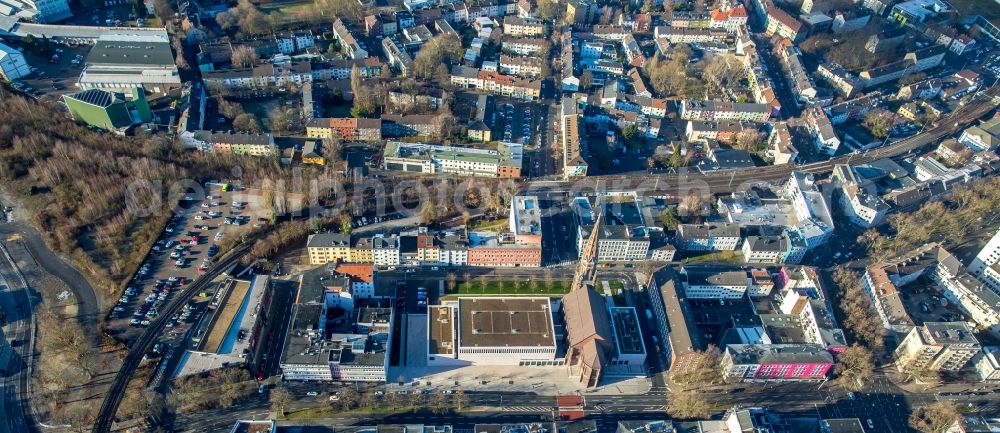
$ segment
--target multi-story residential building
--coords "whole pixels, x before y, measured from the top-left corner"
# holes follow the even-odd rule
[[[585,70],[597,72],[605,76],[609,75],[620,76],[624,75],[624,71],[625,69],[623,64],[619,62],[606,59],[602,59],[586,60],[580,61]],[[595,78],[595,84],[599,80]]]
[[[432,234],[424,233],[418,235],[416,240],[417,256],[418,262],[422,264],[439,264],[441,260],[441,249],[436,241],[436,237]]]
[[[579,90],[580,83],[579,79],[576,75],[574,49],[572,41],[572,32],[567,31],[563,35],[561,43],[562,51],[560,54],[560,58],[562,65],[560,85],[561,89],[566,92],[575,92]]]
[[[315,118],[309,121],[306,126],[307,137],[317,139],[331,139],[335,137],[351,141],[380,141],[382,138],[382,119],[356,118]]]
[[[825,242],[833,231],[834,226],[829,205],[831,191],[822,192],[812,175],[794,170],[786,184],[783,193],[784,197],[791,201],[803,234],[810,233],[806,238],[810,249]],[[805,226],[811,224],[817,226],[818,230],[814,232],[810,230],[804,230]]]
[[[133,34],[103,34],[98,39],[84,61],[84,67],[77,84],[81,90],[98,89],[113,91],[126,91],[133,88],[141,87],[154,93],[163,93],[181,86],[181,82],[168,37],[164,34],[137,35]]]
[[[384,137],[403,137],[410,136],[433,137],[439,137],[441,133],[443,125],[439,122],[439,116],[430,114],[393,115],[389,114],[383,114],[381,118],[381,135]]]
[[[860,76],[864,83],[864,88],[869,88],[935,67],[941,64],[947,49],[939,45],[931,45],[906,54],[903,59],[886,65],[861,72]]]
[[[400,239],[398,235],[386,236],[378,234],[372,238],[371,245],[373,264],[380,266],[398,266],[401,264]]]
[[[550,48],[550,44],[547,40],[539,38],[528,38],[504,37],[501,42],[503,51],[514,54],[531,56],[538,55],[546,51]]]
[[[680,115],[683,120],[722,121],[741,121],[764,122],[770,117],[771,111],[770,107],[765,104],[749,103],[738,103],[708,100],[704,101],[694,100],[683,100],[681,106]]]
[[[409,75],[409,72],[412,67],[413,58],[403,47],[390,37],[386,37],[382,39],[382,44],[383,52],[386,56],[389,66],[390,66],[400,71],[403,76]]]
[[[587,175],[588,164],[583,157],[583,152],[586,147],[586,135],[584,131],[584,125],[575,99],[568,97],[562,99],[560,122],[560,137],[563,153],[563,174],[564,178],[582,177]]]
[[[802,342],[819,345],[832,353],[840,353],[847,347],[846,338],[834,319],[832,306],[824,296],[820,279],[814,268],[801,268],[791,271],[786,268],[782,268],[777,277],[777,283],[784,284],[780,298],[780,312],[784,315],[798,318],[802,334]],[[786,317],[781,317],[778,321],[783,321]]]
[[[630,65],[636,68],[640,68],[643,67],[647,59],[638,43],[633,35],[629,33],[622,41],[622,47],[625,54],[626,58]]]
[[[580,41],[579,46],[580,60],[594,60],[604,58],[606,53],[609,55],[614,52],[614,46],[610,43],[600,40],[588,40],[584,41]]]
[[[968,268],[969,272],[996,291],[1000,291],[1000,229],[997,232],[976,256],[972,261]]]
[[[520,178],[523,153],[522,144],[499,142],[496,150],[431,145],[422,143],[407,143],[390,141],[385,146],[382,165],[384,169],[433,174],[437,173],[506,178]]]
[[[639,68],[633,68],[628,71],[628,76],[632,85],[634,94],[640,97],[651,98],[653,95],[641,74]]]
[[[835,133],[833,125],[828,116],[821,108],[813,106],[805,108],[802,117],[806,124],[818,152],[828,155],[834,155],[839,148],[841,141]]]
[[[334,269],[334,274],[346,276],[350,279],[350,287],[352,296],[356,299],[370,299],[375,298],[375,275],[373,265],[369,263],[346,263],[337,265]]]
[[[515,98],[529,100],[535,100],[540,99],[541,81],[524,79],[498,73],[462,66],[456,66],[452,71],[450,79],[452,84],[462,88],[469,88]]]
[[[718,8],[711,11],[709,27],[714,28],[721,28],[732,34],[738,33],[745,28],[748,20],[748,15],[746,9],[741,3],[734,7],[728,8]]]
[[[697,299],[738,299],[743,297],[749,288],[750,282],[747,272],[742,270],[734,271],[723,271],[712,269],[702,269],[686,267],[681,270],[682,276],[687,277],[684,281],[684,289],[686,297]]]
[[[834,358],[823,346],[810,344],[731,344],[726,346],[722,360],[722,372],[728,380],[749,382],[766,381],[820,381],[826,379],[833,365]]]
[[[782,9],[773,6],[766,9],[766,34],[773,35],[789,39],[796,42],[805,35],[802,22]]]
[[[351,251],[353,246],[350,234],[328,232],[327,233],[315,234],[309,236],[306,245],[309,258],[309,263],[313,265],[320,265],[332,262],[347,262],[351,260]]]
[[[978,328],[989,332],[995,336],[1000,336],[1000,295],[981,281],[966,273],[956,277],[942,279],[938,284],[946,298],[964,312],[969,319],[976,323]]]
[[[666,47],[659,45],[664,41],[674,44],[683,43],[693,43],[722,42],[732,37],[728,32],[722,30],[691,28],[668,26],[657,26],[653,32],[662,53]]]
[[[546,32],[546,26],[543,21],[523,18],[518,16],[506,16],[503,20],[503,31],[505,35],[520,37],[544,37]]]
[[[925,322],[922,326],[914,327],[906,336],[895,351],[896,365],[899,370],[907,372],[932,371],[947,371],[951,372],[960,370],[975,356],[981,351],[981,345],[966,322]]]
[[[883,101],[881,92],[876,91],[853,99],[825,107],[824,109],[833,125],[838,125],[846,122],[852,120],[862,119],[870,110],[880,105]]]
[[[619,42],[623,40],[630,32],[623,27],[614,25],[593,25],[590,30],[594,38],[601,40]]]
[[[278,51],[283,54],[290,55],[299,51],[303,51],[307,48],[315,46],[315,35],[309,30],[303,30],[276,34],[275,37],[278,47]]]
[[[835,63],[821,63],[817,69],[817,75],[824,79],[839,95],[849,98],[853,97],[863,86],[862,81],[856,76],[850,73],[841,66]]]
[[[333,35],[335,39],[345,51],[350,59],[362,59],[368,57],[369,53],[346,26],[342,19],[338,18],[333,22]]]
[[[773,164],[778,165],[792,163],[796,161],[798,156],[798,151],[792,142],[792,138],[786,123],[782,122],[772,124],[772,128],[768,138],[768,146],[766,152],[766,156],[772,159]]]
[[[777,49],[779,59],[781,59],[787,75],[787,79],[792,91],[796,96],[797,100],[801,103],[809,105],[813,104],[817,98],[818,92],[802,63],[801,54],[797,48],[793,46],[787,46]]]
[[[599,262],[611,262],[645,260],[649,257],[650,239],[649,230],[646,226],[639,203],[633,196],[614,197],[599,197],[596,204],[597,210],[593,208],[589,200],[583,197],[576,198],[571,204],[577,226],[576,243],[578,254],[582,255],[584,247],[592,233],[598,216],[596,212],[602,212],[601,226],[598,230],[597,253],[595,260]]]
[[[361,237],[354,241],[353,247],[350,253],[350,262],[355,263],[373,263],[374,261],[372,243],[372,237]]]
[[[784,238],[780,236],[748,236],[743,243],[742,252],[746,263],[780,263],[784,259],[788,247]]]
[[[499,67],[499,72],[510,75],[529,78],[536,78],[540,77],[544,60],[537,57],[513,56],[501,53]]]
[[[219,132],[211,134],[211,147],[214,152],[225,154],[247,155],[254,156],[264,156],[277,155],[278,151],[277,147],[271,134],[228,133]]]
[[[31,68],[28,64],[23,54],[19,51],[4,44],[0,44],[0,77],[7,81],[14,81],[31,74]]]
[[[834,166],[834,177],[837,181],[842,193],[840,201],[842,209],[852,222],[864,228],[868,228],[879,224],[883,222],[890,208],[888,204],[878,196],[873,185],[864,184],[854,167],[845,164]]]
[[[736,224],[722,223],[705,223],[703,224],[681,224],[677,226],[676,235],[676,244],[679,249],[685,251],[731,251],[737,249],[742,239],[740,226]]]
[[[1000,118],[995,117],[989,120],[984,121],[979,125],[966,128],[959,137],[959,142],[976,152],[978,152],[995,149],[1000,145]]]
[[[453,266],[464,266],[468,264],[468,250],[469,244],[467,236],[463,233],[447,233],[440,238],[440,244],[439,259],[441,263]]]
[[[691,120],[687,122],[686,133],[688,141],[698,141],[707,140],[727,142],[733,140],[737,134],[744,130],[744,125],[740,122],[727,122],[703,121]]]
[[[978,374],[983,381],[995,381],[1000,380],[1000,347],[996,346],[984,346],[980,354],[974,357],[972,361]]]

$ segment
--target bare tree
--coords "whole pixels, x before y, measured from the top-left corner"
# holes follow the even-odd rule
[[[271,411],[276,413],[279,416],[284,416],[286,412],[286,408],[292,402],[292,396],[285,387],[279,385],[271,391],[270,396]]]
[[[916,408],[911,414],[909,421],[909,426],[923,433],[940,433],[953,426],[955,422],[959,420],[960,416],[958,409],[952,401],[939,401],[929,405]]]
[[[863,387],[865,382],[871,379],[874,375],[874,364],[872,354],[870,350],[856,344],[847,348],[837,356],[837,362],[833,371],[837,376],[838,384],[848,389],[859,390]]]
[[[701,393],[694,391],[681,391],[672,393],[667,406],[667,412],[671,417],[679,419],[704,419],[710,416],[711,406]]]
[[[241,68],[248,68],[254,66],[257,62],[259,58],[258,54],[253,47],[246,45],[241,45],[232,50],[231,62],[234,67]]]

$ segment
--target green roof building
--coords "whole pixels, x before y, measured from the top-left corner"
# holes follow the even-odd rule
[[[72,116],[78,121],[110,131],[122,132],[133,125],[152,121],[152,115],[142,87],[132,88],[129,95],[98,89],[92,89],[62,96]]]

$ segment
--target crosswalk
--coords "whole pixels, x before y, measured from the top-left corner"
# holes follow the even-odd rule
[[[547,406],[502,406],[501,409],[506,412],[519,412],[540,413],[551,412],[552,408]]]

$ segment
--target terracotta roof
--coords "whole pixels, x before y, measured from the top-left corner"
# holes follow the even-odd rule
[[[580,351],[583,363],[595,369],[599,369],[604,363],[612,346],[612,332],[610,326],[610,318],[603,299],[596,291],[589,289],[577,289],[564,296],[562,302],[569,346]]]
[[[372,283],[374,280],[373,266],[369,264],[340,264],[335,268],[335,272],[351,277],[353,280],[366,283]]]

